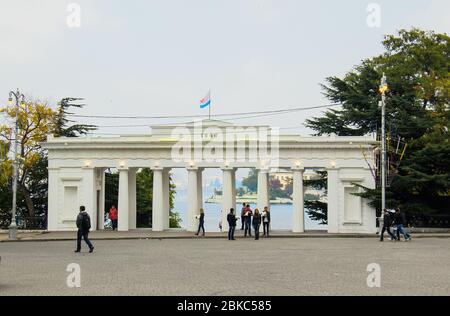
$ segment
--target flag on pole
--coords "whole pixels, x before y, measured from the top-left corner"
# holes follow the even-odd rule
[[[210,92],[209,90],[205,97],[200,100],[200,108],[204,108],[210,106],[211,101],[210,100]]]

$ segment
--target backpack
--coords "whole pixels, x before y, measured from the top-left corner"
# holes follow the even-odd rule
[[[81,228],[86,231],[87,231],[91,228],[90,219],[89,215],[87,213],[83,213],[82,215]]]

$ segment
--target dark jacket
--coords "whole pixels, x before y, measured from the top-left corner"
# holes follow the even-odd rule
[[[227,219],[229,226],[236,226],[236,222],[237,220],[234,214],[229,213],[227,216]]]
[[[253,215],[253,225],[260,225],[261,223],[261,214],[259,214],[255,215],[257,214]]]
[[[78,229],[84,231],[89,231],[91,227],[90,218],[89,214],[86,212],[80,212],[77,217],[76,222],[76,224]]]
[[[266,216],[262,216],[262,221],[264,224],[265,221],[264,220],[267,216],[267,222],[270,223],[270,212],[268,212],[270,211],[266,212]],[[264,215],[264,212],[263,213]]]
[[[199,222],[202,223],[204,223],[204,213],[201,213],[199,218]]]
[[[394,223],[397,225],[401,225],[399,224],[405,225],[406,223],[406,218],[404,213],[400,212],[401,213],[396,213],[394,219]]]
[[[383,216],[383,225],[386,226],[391,226],[392,222],[392,218],[390,213],[388,212],[386,212]]]

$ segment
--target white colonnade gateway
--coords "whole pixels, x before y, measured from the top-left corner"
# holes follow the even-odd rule
[[[118,209],[119,213],[118,230],[125,231],[136,228],[136,173],[139,168],[151,168],[153,172],[152,231],[161,231],[169,229],[169,173],[172,168],[186,168],[188,173],[188,211],[186,227],[188,231],[195,231],[197,224],[196,216],[203,204],[202,187],[202,171],[206,168],[219,168],[223,171],[222,217],[223,228],[227,230],[226,215],[231,207],[236,207],[235,171],[239,168],[254,168],[258,169],[257,206],[260,210],[269,205],[269,174],[272,168],[291,170],[293,175],[293,209],[292,232],[304,232],[304,207],[303,174],[306,168],[319,168],[327,172],[328,233],[376,233],[376,213],[366,200],[353,194],[362,190],[354,184],[375,188],[375,182],[367,161],[374,161],[373,147],[377,142],[371,137],[362,136],[354,137],[305,137],[298,135],[282,135],[277,128],[266,126],[238,126],[215,120],[206,120],[197,122],[174,125],[151,126],[151,133],[147,135],[132,135],[116,137],[102,137],[56,138],[50,135],[43,146],[48,152],[49,189],[48,194],[48,231],[75,230],[75,217],[80,204],[84,205],[91,216],[93,230],[103,229],[105,186],[105,168],[117,168],[119,173]]]

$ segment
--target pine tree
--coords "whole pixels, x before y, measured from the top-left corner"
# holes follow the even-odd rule
[[[449,213],[450,174],[449,113],[450,85],[450,37],[445,34],[437,34],[433,32],[412,29],[399,31],[397,35],[386,36],[383,42],[385,52],[378,56],[365,60],[342,78],[334,77],[327,78],[327,84],[323,86],[325,96],[332,101],[342,103],[342,110],[328,110],[323,117],[307,120],[307,126],[311,127],[319,135],[334,133],[338,135],[363,135],[373,132],[379,133],[381,122],[381,115],[378,103],[380,97],[377,91],[380,79],[384,72],[387,77],[389,88],[387,95],[386,117],[388,140],[388,155],[391,159],[390,172],[394,176],[386,194],[388,207],[402,206],[404,210],[417,214],[430,213]],[[363,197],[370,199],[373,206],[380,208],[380,192],[378,188],[374,190],[364,188]],[[394,147],[396,143],[401,144],[403,149],[407,146],[404,156]]]
[[[75,104],[70,102],[84,100],[81,98],[73,98],[69,97],[67,98],[63,98],[58,104],[57,112],[55,116],[55,124],[54,137],[77,137],[83,135],[85,135],[91,131],[98,129],[95,125],[85,124],[76,124],[69,126],[67,124],[74,122],[66,117],[74,113],[68,112],[70,107],[83,108],[85,104]]]

